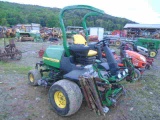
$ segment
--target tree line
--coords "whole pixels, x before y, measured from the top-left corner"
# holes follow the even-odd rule
[[[41,25],[43,27],[60,27],[59,20],[59,13],[61,9],[57,8],[53,8],[45,7],[34,5],[28,5],[13,3],[0,1],[0,26],[6,26],[10,27],[15,25],[18,24],[24,24],[37,23]],[[102,27],[106,30],[110,30],[109,31],[117,29],[123,29],[124,25],[127,23],[136,23],[132,21],[124,18],[115,17],[107,14],[108,15],[98,16],[92,16],[87,19],[87,26],[90,27]],[[82,26],[82,18],[85,14],[88,11],[86,10],[73,10],[67,12],[64,17],[65,26]]]

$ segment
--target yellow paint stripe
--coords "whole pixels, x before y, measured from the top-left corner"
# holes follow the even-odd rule
[[[44,60],[48,60],[54,62],[61,62],[57,59],[50,58],[46,57],[43,57]]]

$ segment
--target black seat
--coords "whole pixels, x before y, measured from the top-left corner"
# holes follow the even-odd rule
[[[90,46],[86,46],[82,44],[74,44],[69,47],[69,48],[72,53],[77,56],[87,56],[90,48],[88,47]]]
[[[85,65],[94,63],[92,62],[95,61],[96,57],[95,54],[96,56],[97,52],[92,50],[91,51],[89,46],[86,46],[82,44],[74,44],[72,45],[71,45],[69,49],[70,49],[71,55],[75,56],[74,57],[74,59],[75,63]]]

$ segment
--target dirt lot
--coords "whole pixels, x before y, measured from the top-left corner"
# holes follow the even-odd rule
[[[156,60],[152,69],[145,72],[141,80],[134,83],[124,83],[126,87],[127,92],[126,96],[123,96],[118,103],[116,107],[111,107],[109,112],[104,116],[99,116],[94,113],[87,108],[87,105],[84,101],[82,106],[78,112],[74,115],[70,117],[61,117],[56,114],[52,109],[48,101],[48,89],[41,87],[33,87],[28,85],[27,80],[27,74],[29,70],[34,68],[36,62],[42,60],[38,56],[38,51],[43,46],[44,48],[50,45],[50,43],[44,43],[22,42],[15,43],[19,49],[24,52],[23,57],[20,61],[10,61],[6,63],[0,61],[0,120],[97,120],[95,119],[104,120],[156,120],[160,119],[160,104],[159,100],[160,96],[160,75],[159,77],[160,69],[160,63],[159,59],[160,55],[158,55]],[[2,43],[0,46],[2,47]]]

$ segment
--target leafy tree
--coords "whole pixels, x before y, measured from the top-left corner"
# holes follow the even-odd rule
[[[1,20],[0,18],[0,24],[3,26],[9,26],[8,22],[7,22],[6,18],[2,18]]]
[[[41,24],[42,27],[60,27],[59,20],[59,15],[60,9],[58,8],[54,8],[44,7],[36,5],[28,5],[13,3],[0,1],[0,25],[6,26],[10,26],[18,24],[24,24],[37,23]],[[95,26],[99,27],[103,27],[106,30],[112,30],[119,29],[123,29],[123,26],[127,23],[136,23],[127,19],[123,18],[114,17],[110,15],[105,15],[103,16],[93,16],[88,18],[87,21],[87,26],[91,27],[95,27]],[[81,26],[82,24],[82,19],[84,15],[89,11],[87,10],[71,10],[67,12],[66,12],[64,16],[64,20],[65,26]]]
[[[52,26],[56,27],[59,27],[58,17],[54,15],[52,16],[50,16],[47,20],[47,27],[54,27]]]

